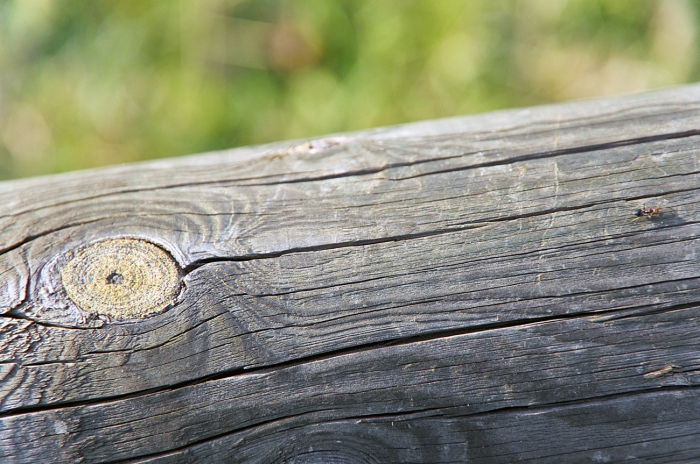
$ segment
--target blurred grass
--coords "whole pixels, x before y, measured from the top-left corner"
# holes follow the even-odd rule
[[[700,75],[699,37],[700,2],[679,0],[530,0],[526,1],[398,0],[218,0],[145,2],[133,0],[0,0],[0,178],[30,176],[239,146],[510,107],[629,92],[696,81]]]

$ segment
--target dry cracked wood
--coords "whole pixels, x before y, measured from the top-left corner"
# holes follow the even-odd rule
[[[700,85],[649,94],[420,123],[311,141],[282,144],[0,184],[0,457],[1,462],[391,462],[611,462],[635,457],[650,462],[696,462],[700,457],[700,337],[699,194],[700,190]],[[659,208],[659,214],[640,218],[634,213],[644,205]]]

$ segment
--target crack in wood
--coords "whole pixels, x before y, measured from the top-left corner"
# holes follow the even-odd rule
[[[388,422],[409,421],[413,419],[440,418],[455,418],[460,417],[474,419],[481,418],[485,419],[510,415],[514,413],[533,414],[542,414],[561,411],[582,406],[604,405],[618,399],[641,399],[666,394],[681,393],[700,390],[700,385],[694,386],[665,386],[627,392],[595,396],[584,399],[557,401],[545,405],[525,406],[506,406],[487,411],[471,413],[464,411],[462,407],[420,408],[404,412],[358,415],[328,419],[324,417],[324,410],[320,409],[312,412],[289,415],[230,430],[181,446],[172,448],[163,452],[134,456],[128,459],[122,459],[104,462],[103,464],[122,464],[133,463],[170,456],[191,449],[217,441],[223,438],[277,425],[284,427],[286,423],[292,422],[289,428],[304,428],[326,423],[331,423],[379,421]],[[298,421],[300,425],[293,424]]]
[[[437,170],[412,176],[401,177],[395,180],[404,180],[431,175],[490,167],[513,164],[532,160],[543,159],[567,155],[579,154],[609,149],[649,143],[690,137],[700,135],[700,130],[691,130],[681,132],[658,135],[618,141],[571,148],[561,149],[517,156],[501,160],[481,163],[468,166],[451,168],[452,169]]]
[[[570,314],[510,321],[506,322],[485,324],[461,329],[454,329],[430,332],[419,335],[385,340],[336,350],[258,367],[244,367],[219,372],[199,378],[122,395],[118,395],[86,401],[76,401],[62,402],[46,405],[19,407],[0,414],[0,419],[39,412],[52,411],[83,406],[107,404],[161,392],[171,391],[218,380],[227,379],[240,376],[266,374],[281,369],[305,365],[340,357],[369,351],[381,348],[402,346],[452,337],[506,329],[521,328],[560,321],[585,319],[600,322],[607,322],[615,319],[605,319],[605,315],[617,313],[623,311],[631,313],[617,319],[641,318],[649,314],[641,313],[631,314],[637,308],[626,308],[621,310],[600,311],[596,313]],[[658,314],[700,307],[700,304],[693,303],[667,307],[654,312]]]
[[[293,248],[269,253],[259,253],[248,255],[242,255],[234,257],[220,257],[204,258],[192,262],[183,269],[186,275],[205,264],[230,261],[235,262],[278,258],[290,254],[331,250],[352,247],[361,247],[370,245],[412,240],[461,232],[474,229],[496,223],[508,222],[566,212],[585,210],[597,206],[614,203],[621,200],[617,199],[597,203],[579,204],[574,206],[539,210],[537,212],[489,218],[472,221],[460,226],[440,229],[412,234],[397,235],[373,239],[358,240],[349,242],[340,242],[314,246]],[[665,195],[695,191],[699,189],[694,189],[682,189],[666,192]],[[646,196],[625,198],[622,200],[631,202],[647,198]],[[694,224],[697,222],[693,221],[682,224]],[[674,224],[666,227],[674,227],[679,224]],[[635,212],[631,211],[631,216]]]

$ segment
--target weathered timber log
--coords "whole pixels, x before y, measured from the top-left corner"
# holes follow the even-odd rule
[[[0,462],[307,463],[617,462],[628,458],[660,463],[700,462],[700,85],[654,93],[426,122],[300,142],[277,144],[0,184]]]

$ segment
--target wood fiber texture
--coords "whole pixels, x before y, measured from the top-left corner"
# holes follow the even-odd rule
[[[554,463],[639,461],[661,463],[700,462],[700,86],[688,86],[661,92],[418,123],[363,132],[0,184],[0,462],[299,463]],[[114,302],[143,285],[163,294],[152,303],[136,294],[125,308]],[[121,251],[122,245],[152,249],[143,258]],[[637,217],[642,207],[659,208],[659,215]]]

